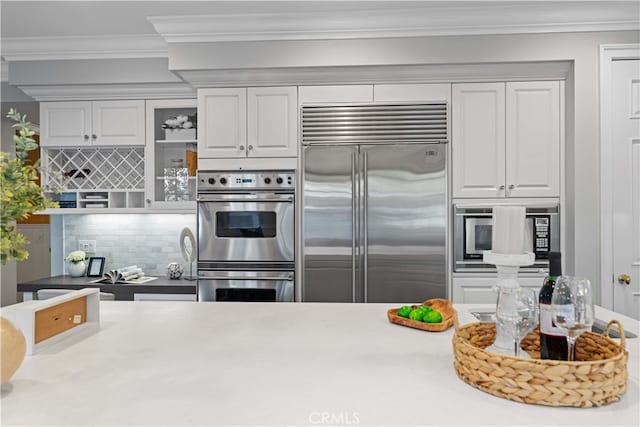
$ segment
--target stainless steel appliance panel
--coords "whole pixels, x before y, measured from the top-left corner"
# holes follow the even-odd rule
[[[292,262],[294,258],[294,211],[293,194],[268,194],[251,196],[223,195],[200,195],[198,205],[198,262],[212,261],[225,262]]]
[[[361,145],[362,214],[361,230],[364,294],[364,302],[402,302],[421,301],[446,295],[446,171],[446,146],[438,144],[401,144],[376,146]]]
[[[304,259],[302,300],[306,302],[342,302],[355,300],[356,284],[358,273],[355,256],[357,255],[356,238],[357,191],[357,157],[358,148],[354,146],[320,146],[308,147],[304,148],[303,216],[303,243]]]
[[[214,271],[206,272],[199,273],[198,288],[198,301],[226,301],[249,302],[294,302],[294,271]]]

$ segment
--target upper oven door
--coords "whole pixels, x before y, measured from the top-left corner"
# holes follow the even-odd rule
[[[269,195],[200,195],[198,199],[198,261],[219,262],[294,262],[294,211],[293,194],[271,194]]]

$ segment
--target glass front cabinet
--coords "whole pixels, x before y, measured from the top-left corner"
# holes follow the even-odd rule
[[[196,210],[197,132],[197,99],[187,99],[185,100],[150,100],[146,102],[146,156],[145,173],[146,207],[150,208]]]

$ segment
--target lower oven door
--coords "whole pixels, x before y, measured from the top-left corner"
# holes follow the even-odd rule
[[[197,287],[198,301],[228,301],[251,302],[294,302],[294,271],[200,271],[198,275],[198,282]]]

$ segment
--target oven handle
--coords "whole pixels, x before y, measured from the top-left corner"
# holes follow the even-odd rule
[[[294,274],[290,273],[284,274],[280,276],[245,276],[241,275],[233,276],[218,274],[214,272],[201,272],[198,274],[198,278],[204,280],[252,280],[259,281],[263,280],[270,281],[280,281],[284,280],[289,281],[294,281]]]
[[[269,202],[281,202],[294,203],[294,195],[282,195],[272,194],[268,195],[232,196],[232,197],[220,195],[200,194],[197,198],[198,202]]]

